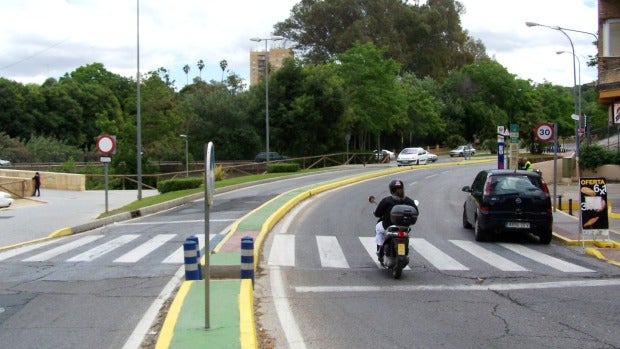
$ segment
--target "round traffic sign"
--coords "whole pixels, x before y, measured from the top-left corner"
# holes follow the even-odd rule
[[[542,123],[537,125],[536,130],[536,135],[535,135],[538,140],[542,142],[548,142],[554,139],[554,128],[552,124],[550,123]]]
[[[100,135],[97,140],[97,147],[100,152],[104,154],[109,154],[114,152],[116,144],[115,145],[115,140],[114,136],[103,134],[105,135]]]

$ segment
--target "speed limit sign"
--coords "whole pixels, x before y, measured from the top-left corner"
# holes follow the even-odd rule
[[[548,142],[553,140],[554,136],[554,129],[553,124],[549,123],[541,123],[536,126],[536,135],[535,135],[538,140],[542,142]]]

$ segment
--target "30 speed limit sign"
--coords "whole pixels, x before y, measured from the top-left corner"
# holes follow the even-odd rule
[[[538,140],[542,142],[548,142],[553,140],[554,138],[554,128],[553,124],[549,123],[541,123],[536,126],[536,135],[535,135]]]

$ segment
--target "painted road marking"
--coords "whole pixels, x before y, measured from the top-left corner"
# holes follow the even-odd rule
[[[320,258],[322,267],[330,268],[349,268],[349,265],[337,239],[335,236],[316,236],[316,240]]]
[[[462,240],[448,240],[452,243],[488,264],[503,271],[527,271],[529,270],[499,255],[488,250],[475,242]]]
[[[23,260],[23,262],[30,262],[45,261],[62,254],[70,251],[76,248],[87,244],[99,239],[103,237],[103,235],[90,235],[57,247],[47,251]]]

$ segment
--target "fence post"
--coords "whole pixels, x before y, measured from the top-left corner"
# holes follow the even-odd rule
[[[246,236],[241,239],[241,279],[251,279],[254,285],[254,261],[253,250],[254,252],[253,243],[254,241],[252,237]]]
[[[196,242],[188,239],[183,244],[184,253],[185,271],[185,280],[200,280],[200,277],[198,269],[198,263],[196,253],[197,246]]]

